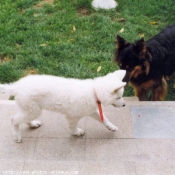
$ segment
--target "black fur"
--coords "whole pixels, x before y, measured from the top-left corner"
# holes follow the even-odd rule
[[[175,24],[167,27],[161,32],[152,38],[145,42],[143,38],[131,44],[126,41],[121,37],[117,35],[117,42],[115,54],[115,60],[119,65],[121,69],[126,69],[127,73],[123,81],[129,81],[135,90],[135,94],[138,96],[139,100],[147,100],[147,93],[150,88],[152,92],[152,100],[164,100],[167,89],[166,80],[168,80],[175,70]]]

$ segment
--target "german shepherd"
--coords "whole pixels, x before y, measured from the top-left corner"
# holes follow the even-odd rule
[[[126,74],[123,80],[124,81],[130,82],[135,91],[135,95],[142,101],[148,100],[148,90],[152,90],[152,95],[151,100],[156,101],[164,100],[166,95],[167,89],[167,84],[166,80],[169,80],[171,76],[175,70],[175,25],[170,25],[161,32],[152,38],[146,41],[142,38],[132,43],[127,42],[125,39],[117,35],[116,47],[115,52],[115,60],[118,64],[120,68],[126,70]]]

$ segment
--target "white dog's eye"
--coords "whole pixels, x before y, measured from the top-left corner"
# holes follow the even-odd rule
[[[116,98],[119,99],[121,99],[121,97]]]

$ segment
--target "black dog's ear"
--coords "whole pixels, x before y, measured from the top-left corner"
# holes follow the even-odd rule
[[[146,45],[144,39],[145,38],[141,38],[141,39],[135,42],[134,45],[134,50],[137,54],[141,53],[145,53],[146,51]]]
[[[126,41],[125,40],[125,39],[118,35],[116,37],[117,41],[116,42],[116,48],[117,50],[121,50],[128,46],[130,44]]]

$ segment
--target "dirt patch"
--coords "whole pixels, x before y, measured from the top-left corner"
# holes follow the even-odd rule
[[[43,0],[41,1],[37,4],[33,6],[35,10],[36,9],[41,8],[45,5],[48,4],[53,6],[54,4],[54,0]],[[22,13],[23,13],[30,9],[31,8],[26,8],[28,9],[23,9],[19,12]],[[37,17],[39,15],[36,14],[33,16]]]
[[[2,56],[2,58],[0,55],[0,64],[10,61],[10,58],[6,56]]]
[[[77,10],[77,13],[81,16],[85,16],[90,15],[90,11],[86,8],[81,8]]]
[[[46,4],[53,5],[54,5],[54,1],[52,0],[42,0],[42,1],[35,5],[34,8],[39,8],[44,7],[42,6]]]
[[[33,74],[37,74],[39,72],[35,69],[26,69],[24,72],[23,77],[29,75]]]

